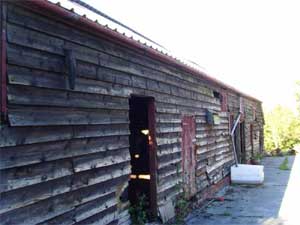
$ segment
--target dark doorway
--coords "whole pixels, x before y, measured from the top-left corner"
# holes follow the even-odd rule
[[[241,163],[246,163],[246,153],[245,149],[246,151],[245,146],[246,146],[245,143],[245,122],[241,122],[240,125],[240,146],[241,156],[241,160],[240,158]]]
[[[142,197],[144,199],[145,209],[150,218],[157,215],[156,196],[156,160],[155,127],[155,112],[154,99],[149,97],[144,97],[132,96],[129,101],[130,111],[129,109],[130,127],[130,149],[132,173],[130,177],[129,186],[129,198],[131,205],[135,205],[140,202]]]
[[[240,132],[240,127],[239,124],[236,128],[234,135],[234,143],[236,150],[237,157],[238,163],[241,163],[241,144],[240,135],[241,137]],[[235,121],[234,122],[235,124]]]
[[[254,158],[254,148],[253,137],[254,139],[253,130],[253,124],[250,124],[250,139],[251,153],[251,157]]]
[[[238,161],[238,163],[245,163],[246,161],[245,141],[245,122],[240,122],[235,131],[234,137],[235,136],[234,140],[236,148],[237,157]]]

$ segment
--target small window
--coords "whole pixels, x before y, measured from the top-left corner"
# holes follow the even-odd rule
[[[219,92],[215,91],[213,91],[214,98],[216,98],[220,100],[221,100],[221,96]]]
[[[221,104],[221,111],[223,112],[227,112],[228,110],[227,97],[227,93],[225,91],[221,93],[216,91],[213,91],[214,98],[219,99]]]

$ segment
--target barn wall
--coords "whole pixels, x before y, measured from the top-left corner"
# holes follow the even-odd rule
[[[261,103],[250,99],[244,98],[240,98],[240,96],[232,92],[228,92],[228,101],[229,115],[233,115],[235,119],[240,109],[240,101],[242,101],[242,108],[243,114],[242,118],[245,123],[245,134],[246,162],[250,162],[250,159],[262,153],[264,148],[263,143],[263,131],[264,121],[262,107]],[[253,134],[251,138],[251,135],[250,128],[251,124],[253,127]],[[253,145],[250,143],[252,138]]]
[[[213,90],[222,92],[222,89],[204,80],[136,52],[80,31],[67,25],[12,4],[8,4],[7,13],[7,75],[8,123],[1,125],[0,137],[1,157],[1,199],[0,210],[1,224],[128,224],[128,202],[122,203],[119,197],[127,184],[130,173],[128,99],[131,94],[135,94],[154,97],[156,108],[157,174],[157,197],[158,205],[162,205],[182,191],[181,144],[181,122],[183,115],[193,115],[196,119],[196,187],[199,192],[220,181],[229,173],[229,169],[233,162],[229,132],[229,113],[221,110],[221,100],[214,97]],[[71,90],[69,86],[65,49],[73,50],[77,64],[77,75],[75,89]],[[221,121],[220,125],[208,126],[205,119],[205,109],[209,109],[219,114]],[[228,94],[229,108],[234,112],[238,111],[236,104],[237,94],[231,92],[232,98]],[[258,119],[262,118],[260,105],[256,102]],[[256,123],[255,130],[261,131],[261,123]],[[255,141],[255,151],[259,151],[259,142]]]

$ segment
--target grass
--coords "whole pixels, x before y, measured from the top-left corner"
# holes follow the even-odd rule
[[[184,219],[187,215],[189,210],[189,203],[184,197],[185,194],[183,193],[177,197],[175,205],[175,214],[176,212],[175,220],[175,224],[182,224],[184,223]]]
[[[221,215],[226,216],[231,216],[231,213],[230,213],[226,211]]]
[[[146,199],[145,195],[141,195],[143,196],[139,196],[139,201],[134,205],[129,207],[129,211],[131,218],[133,224],[136,225],[143,225],[146,223],[147,219],[147,215],[145,210],[146,204]]]
[[[285,158],[281,164],[280,163],[279,169],[282,170],[289,170],[288,163],[288,159],[286,156]]]

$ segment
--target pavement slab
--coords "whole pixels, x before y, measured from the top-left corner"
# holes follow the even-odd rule
[[[285,158],[286,157],[267,157],[263,159],[262,164],[264,165],[265,179],[264,184],[256,186],[250,185],[233,185],[225,189],[224,200],[223,202],[219,201],[215,201],[204,208],[200,209],[195,209],[186,219],[186,225],[271,225],[300,225],[300,154],[296,156],[288,156],[288,164],[289,170],[280,170],[279,167]]]

